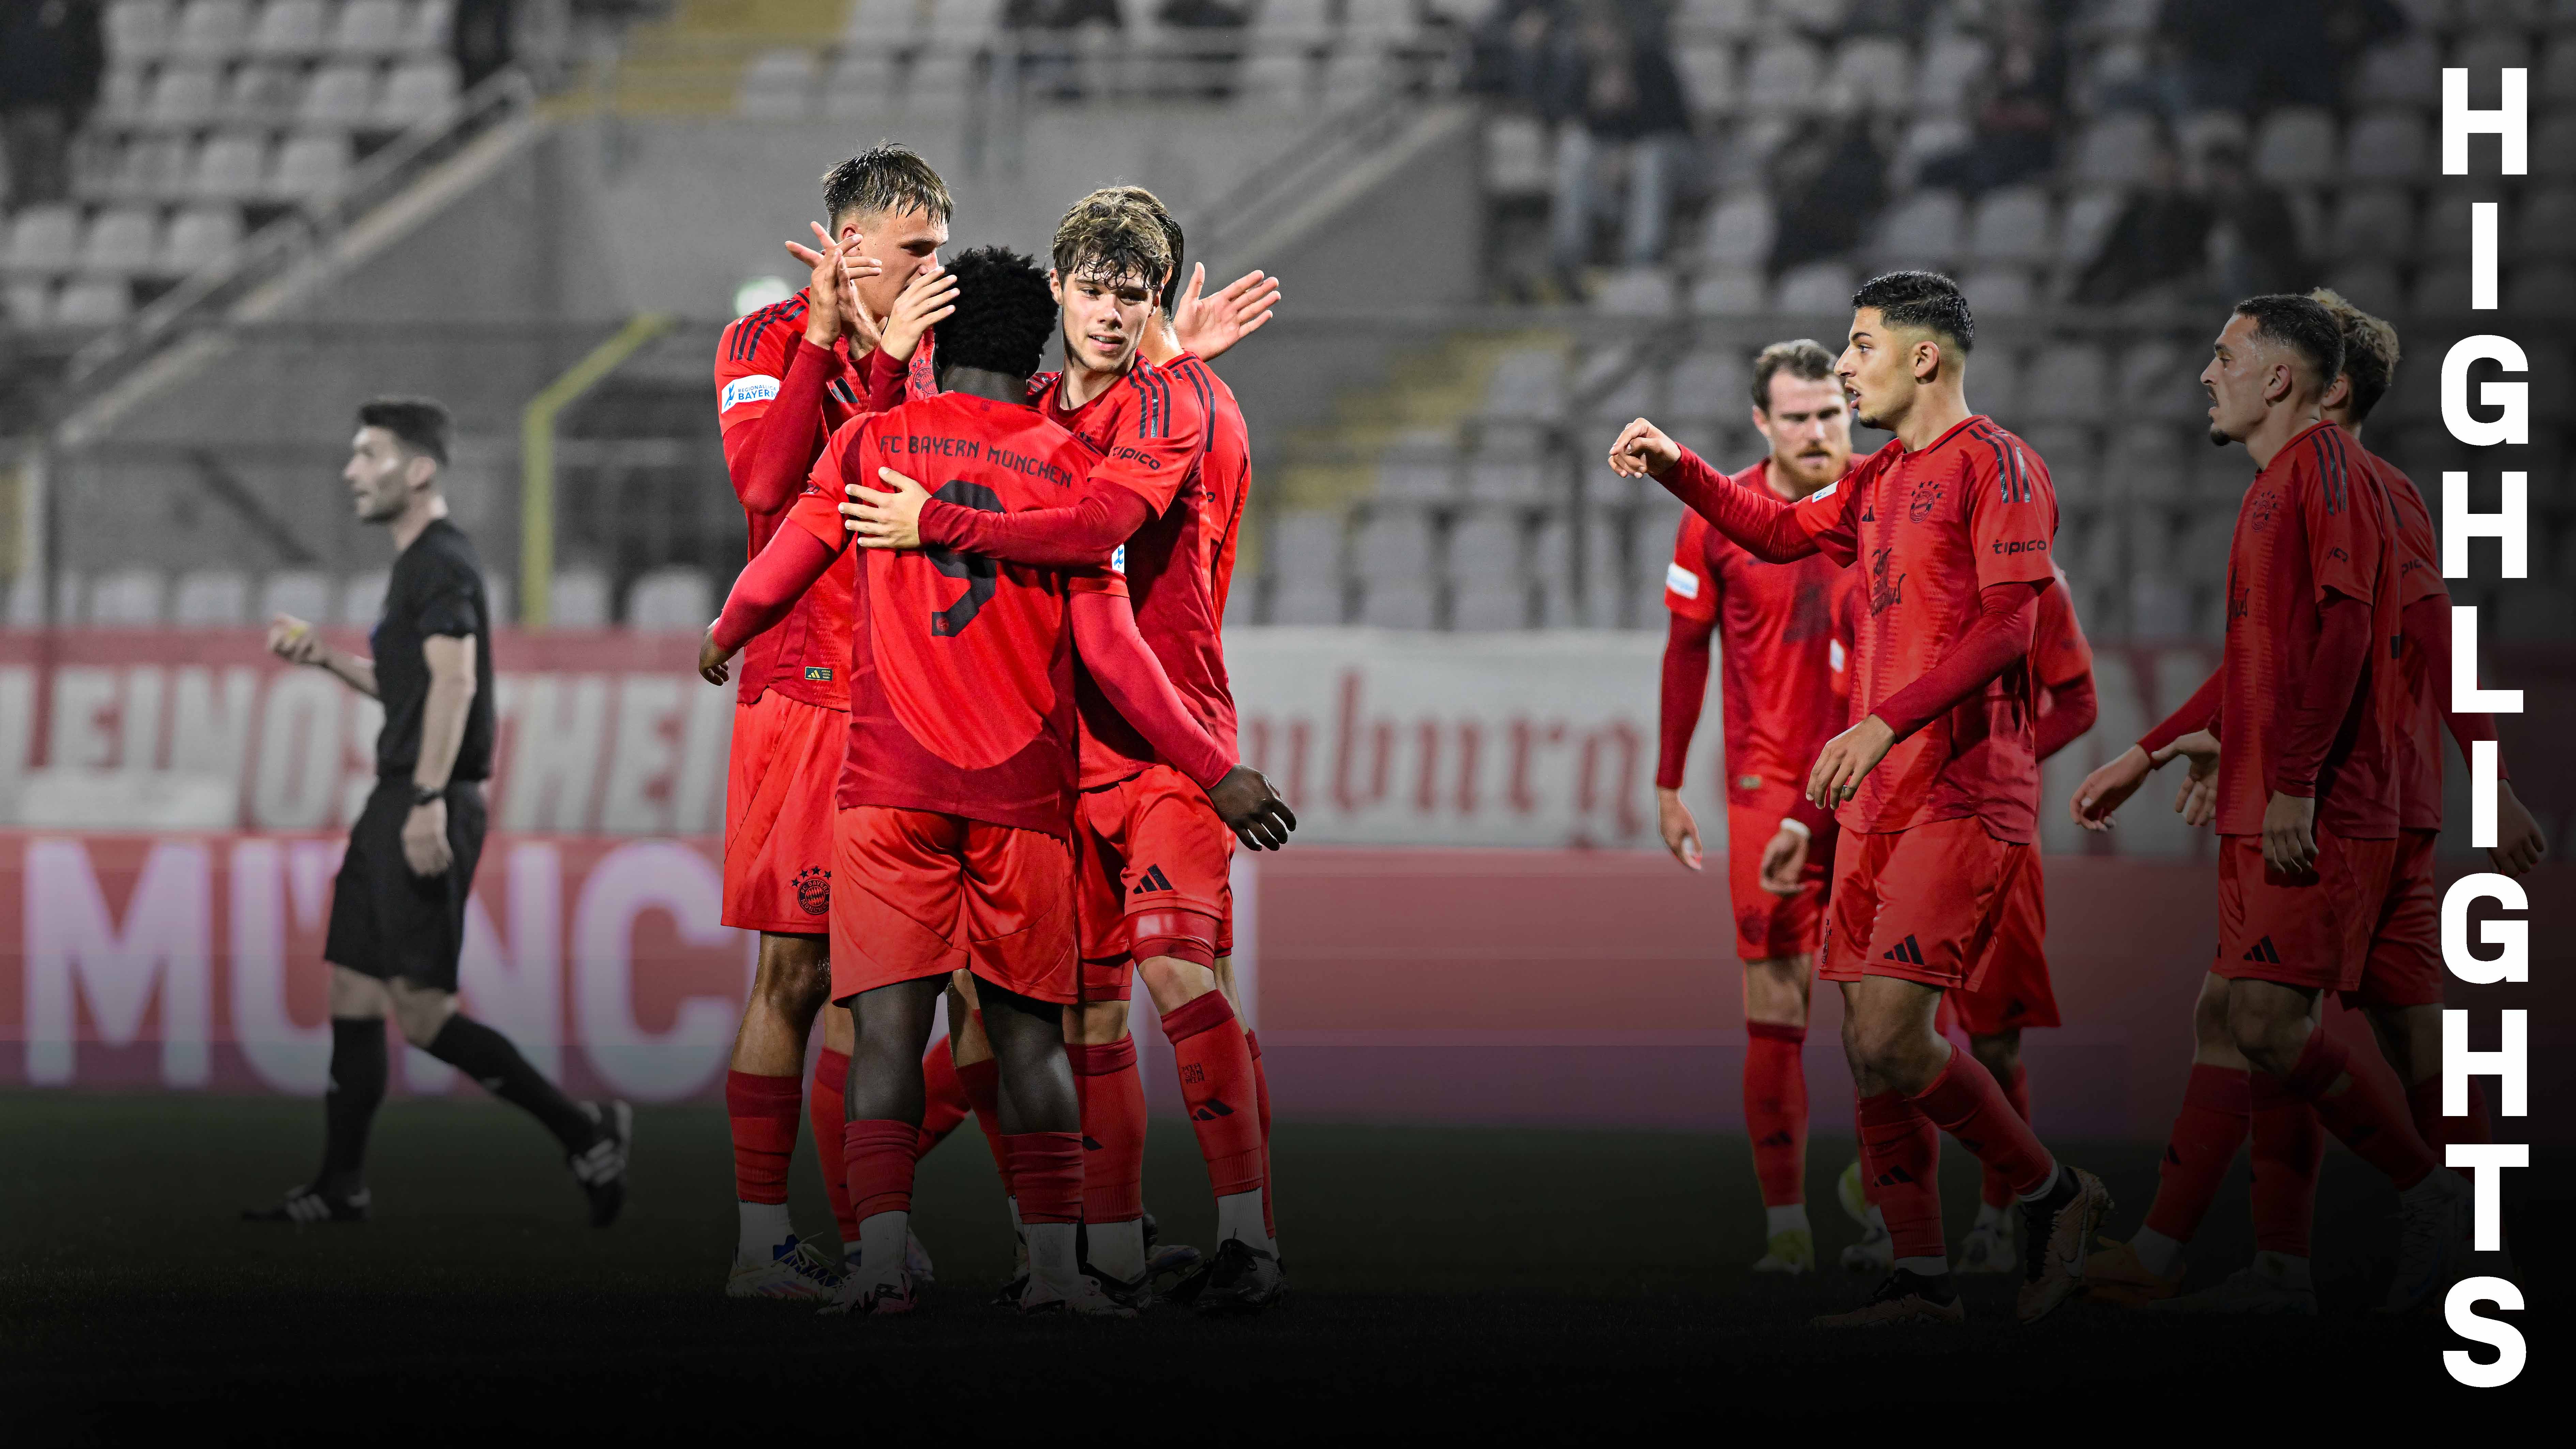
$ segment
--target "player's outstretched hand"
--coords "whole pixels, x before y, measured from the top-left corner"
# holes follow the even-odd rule
[[[698,672],[707,682],[717,685],[724,685],[729,679],[729,661],[734,652],[719,646],[712,623],[703,639],[698,659]]]
[[[1892,728],[1874,714],[1830,739],[1822,748],[1812,768],[1806,795],[1811,804],[1830,812],[1851,799],[1868,773],[1881,761],[1895,740]]]
[[[893,469],[881,467],[877,475],[888,487],[875,489],[858,482],[845,483],[845,500],[838,509],[845,519],[845,527],[862,547],[878,549],[911,549],[920,547],[919,516],[930,496],[920,483]]]
[[[2188,760],[2186,777],[2177,792],[2173,808],[2189,826],[2196,828],[2208,825],[2214,820],[2217,793],[2215,783],[2221,746],[2217,738],[2205,730],[2188,733],[2150,756],[2151,767],[2159,768],[2178,756]]]
[[[828,347],[843,333],[872,346],[876,340],[872,326],[859,325],[870,320],[856,298],[856,283],[881,274],[881,262],[858,254],[855,241],[836,241],[819,223],[808,223],[821,246],[820,250],[790,240],[784,245],[797,260],[809,268],[806,339],[817,347]]]
[[[1610,450],[1608,461],[1613,471],[1623,477],[1653,476],[1660,478],[1678,464],[1681,452],[1680,446],[1649,420],[1641,417],[1626,425]]]
[[[2262,850],[2267,866],[2284,874],[2299,876],[2309,875],[2319,854],[2314,832],[2314,799],[2275,792],[2270,798],[2262,822]]]
[[[1297,824],[1292,810],[1262,774],[1246,766],[1236,765],[1207,793],[1221,818],[1246,847],[1255,851],[1282,849]]]
[[[2113,760],[2092,771],[2080,785],[2070,800],[2070,816],[2083,828],[2097,832],[2114,828],[2113,813],[2141,786],[2155,765],[2146,751],[2134,745]]]
[[[280,658],[297,665],[320,666],[327,662],[328,648],[309,622],[284,613],[274,614],[267,638],[267,647]]]
[[[1181,349],[1212,361],[1270,321],[1280,297],[1280,281],[1256,269],[1210,296],[1202,296],[1206,267],[1194,265],[1191,279],[1174,304],[1173,330]]]
[[[2499,871],[2514,876],[2525,874],[2540,862],[2547,849],[2545,837],[2536,820],[2514,793],[2509,783],[2497,781],[2497,843],[2490,851],[2491,861]]]
[[[1790,827],[1784,824],[1765,846],[1760,862],[1759,883],[1765,892],[1784,897],[1795,897],[1804,886],[1802,878],[1811,846],[1811,834]]]
[[[952,274],[934,263],[921,271],[908,283],[883,324],[880,344],[889,358],[907,362],[913,355],[923,335],[954,312],[960,289]]]
[[[1687,868],[1696,871],[1703,870],[1703,853],[1694,817],[1680,798],[1677,790],[1658,786],[1656,790],[1659,834],[1674,858]]]

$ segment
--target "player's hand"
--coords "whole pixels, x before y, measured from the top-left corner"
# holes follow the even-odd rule
[[[2509,783],[2499,780],[2497,784],[2497,843],[2490,851],[2490,859],[2499,871],[2512,876],[2520,876],[2535,867],[2545,854],[2547,846],[2544,834],[2535,819],[2514,793]]]
[[[915,549],[922,546],[918,517],[931,495],[915,480],[890,468],[880,467],[878,475],[889,487],[876,489],[857,482],[845,483],[846,499],[839,509],[845,520],[845,527],[862,547],[878,549]]]
[[[1264,775],[1246,766],[1236,765],[1207,793],[1217,812],[1245,847],[1256,851],[1281,849],[1297,825],[1293,812]]]
[[[856,283],[880,275],[882,263],[857,253],[856,240],[838,241],[818,223],[810,223],[821,250],[791,240],[785,243],[792,256],[810,269],[805,337],[814,346],[828,348],[843,333],[860,336],[853,323],[867,316],[857,300]]]
[[[1610,451],[1608,462],[1613,471],[1623,477],[1653,476],[1660,479],[1679,463],[1681,447],[1646,418],[1639,417],[1624,428]]]
[[[1812,768],[1806,795],[1810,803],[1829,812],[1851,799],[1868,773],[1881,761],[1895,740],[1892,728],[1874,714],[1829,740],[1822,748]]]
[[[319,667],[327,665],[329,649],[309,622],[284,613],[274,615],[267,637],[267,646],[272,653],[292,664]]]
[[[1656,790],[1659,832],[1663,841],[1676,860],[1690,870],[1703,870],[1703,853],[1694,818],[1675,790],[1658,786]]]
[[[1194,265],[1191,279],[1174,304],[1173,330],[1181,349],[1211,362],[1270,321],[1280,295],[1280,281],[1256,269],[1211,296],[1201,296],[1205,278],[1204,264]]]
[[[1765,846],[1760,860],[1759,883],[1765,892],[1784,897],[1796,897],[1804,888],[1803,875],[1811,847],[1811,833],[1791,828],[1784,824]]]
[[[2186,777],[2177,792],[2173,807],[2189,826],[2196,828],[2207,825],[2214,819],[2216,803],[2216,777],[2221,746],[2216,737],[2204,729],[2186,734],[2150,756],[2151,767],[2159,768],[2178,756],[2188,761]]]
[[[2079,786],[2070,801],[2070,812],[2074,821],[2089,831],[2106,831],[2114,827],[2113,814],[2143,783],[2156,764],[2145,750],[2133,745],[2119,756],[2091,772]]]
[[[924,334],[953,313],[960,288],[952,275],[935,263],[923,269],[908,283],[883,324],[880,345],[888,357],[897,361],[909,361]]]
[[[710,625],[703,639],[698,659],[698,672],[709,684],[722,685],[729,681],[729,661],[734,651],[721,647],[716,639],[714,626]]]
[[[402,846],[407,865],[416,876],[429,877],[445,874],[453,862],[453,853],[447,837],[447,809],[444,799],[415,805],[407,815],[401,834]]]
[[[2262,848],[2267,867],[2288,875],[2310,874],[2318,854],[2313,825],[2314,799],[2275,792],[2270,798],[2262,822]]]

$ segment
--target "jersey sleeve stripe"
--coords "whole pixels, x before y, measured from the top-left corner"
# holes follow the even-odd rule
[[[2330,515],[2339,514],[2346,505],[2348,483],[2340,448],[2340,429],[2332,426],[2316,428],[2314,435],[2316,459],[2324,488],[2326,512]]]

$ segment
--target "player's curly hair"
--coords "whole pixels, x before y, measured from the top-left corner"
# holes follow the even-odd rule
[[[1186,268],[1185,235],[1182,227],[1158,197],[1142,186],[1123,185],[1105,189],[1126,197],[1144,207],[1151,213],[1162,229],[1169,253],[1168,274],[1159,297],[1159,306],[1167,316],[1173,315]]]
[[[1834,376],[1834,355],[1813,339],[1800,338],[1772,343],[1764,348],[1753,360],[1750,390],[1754,407],[1768,417],[1770,413],[1771,385],[1774,376],[1784,371],[1804,380],[1821,381]]]
[[[1055,326],[1056,310],[1045,273],[1034,258],[997,245],[966,250],[949,261],[946,269],[959,288],[954,312],[935,326],[935,366],[943,375],[951,368],[974,368],[1023,379],[1037,373]]]
[[[2251,318],[2256,323],[2255,335],[2290,350],[2311,368],[2321,391],[2344,369],[2346,348],[2342,328],[2327,307],[2309,295],[2269,294],[2247,298],[2234,306],[2233,313]]]
[[[1963,355],[1973,350],[1975,329],[1970,309],[1958,284],[1946,275],[1926,270],[1903,270],[1875,276],[1862,284],[1852,299],[1854,309],[1876,308],[1890,327],[1928,331]]]
[[[1127,188],[1105,188],[1088,195],[1069,209],[1058,226],[1052,245],[1052,259],[1059,278],[1068,282],[1081,275],[1160,288],[1173,267],[1171,250],[1162,223],[1151,208],[1125,193]]]
[[[2400,353],[2398,334],[2391,324],[2364,311],[2330,288],[2318,287],[2306,294],[2336,321],[2345,345],[2342,373],[2350,382],[2351,394],[2347,409],[2355,426],[2363,422],[2391,388]]]
[[[825,214],[836,231],[845,215],[874,216],[920,210],[943,224],[951,219],[954,204],[943,181],[924,159],[905,145],[883,142],[838,164],[822,178]]]

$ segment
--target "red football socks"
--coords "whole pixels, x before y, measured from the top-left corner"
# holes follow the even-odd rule
[[[2326,1137],[2313,1109],[2274,1079],[2260,1072],[2250,1074],[2251,1213],[2258,1250],[2305,1258],[2309,1256],[2317,1184]]]
[[[1013,1178],[1005,1140],[998,1123],[999,1068],[997,1060],[988,1058],[979,1062],[956,1065],[955,1070],[962,1093],[967,1099],[990,1149],[1006,1195],[1013,1193]]]
[[[1174,1051],[1183,1097],[1206,1162],[1213,1195],[1220,1199],[1260,1189],[1263,1179],[1261,1133],[1250,1052],[1240,1025],[1223,993],[1211,991],[1162,1016],[1161,1025]]]
[[[1023,1223],[1032,1226],[1048,1223],[1075,1223],[1081,1220],[1083,1203],[1084,1151],[1080,1132],[1040,1132],[1009,1135],[1003,1139]]]
[[[827,1047],[819,1052],[807,1104],[830,1204],[844,1244],[858,1241],[858,1219],[853,1215],[847,1189],[847,1166],[844,1156],[846,1101],[849,1055]]]
[[[1864,1178],[1872,1184],[1871,1201],[1879,1208],[1897,1258],[1947,1258],[1938,1193],[1939,1134],[1933,1122],[1900,1092],[1892,1090],[1859,1099],[1858,1110]]]
[[[738,1200],[755,1203],[784,1204],[788,1199],[788,1170],[796,1140],[802,1091],[796,1076],[773,1077],[728,1070],[725,1090],[735,1161]]]
[[[1143,1215],[1142,1188],[1147,1113],[1132,1036],[1107,1045],[1066,1044],[1080,1103],[1084,1156],[1083,1221],[1096,1225],[1131,1221]]]
[[[849,1121],[839,1135],[846,1169],[846,1191],[856,1222],[884,1212],[909,1212],[917,1158],[918,1128],[898,1120],[873,1120]],[[847,1240],[858,1241],[855,1230]]]
[[[2442,1079],[2438,1074],[2415,1084],[2408,1092],[2409,1111],[2420,1138],[2440,1156],[2440,1149],[2452,1144],[2481,1144],[2493,1141],[2482,1082],[2472,1077],[2468,1085],[2467,1115],[2447,1118],[2442,1113]]]
[[[1252,1065],[1258,1120],[1262,1141],[1263,1218],[1265,1234],[1276,1240],[1270,1141],[1271,1137],[1271,1108],[1261,1049],[1256,1032],[1246,1028],[1244,1036]]]
[[[2246,1071],[2197,1063],[2191,1069],[2182,1106],[2177,1115],[2162,1164],[2158,1189],[2144,1224],[2175,1243],[2190,1243],[2249,1128],[2250,1090]]]
[[[944,1036],[929,1048],[922,1061],[926,1102],[916,1156],[924,1156],[956,1128],[973,1109],[958,1079],[950,1039]]]
[[[2009,1077],[1998,1082],[2007,1101],[2024,1123],[2031,1121],[2026,1072],[2021,1062],[2016,1059]],[[2012,1205],[2017,1198],[2005,1176],[1991,1166],[1985,1166],[1982,1174],[1981,1201],[1987,1207],[2000,1208]]]
[[[1747,1022],[1748,1042],[1742,1082],[1744,1109],[1760,1191],[1766,1208],[1802,1204],[1809,1103],[1801,1063],[1805,1028],[1762,1022]]]
[[[2324,1126],[2363,1160],[2382,1171],[2400,1191],[2416,1185],[2440,1163],[2417,1133],[2389,1081],[2378,1074],[2349,1070],[2349,1052],[2343,1043],[2320,1025],[2309,1032],[2301,1056],[2284,1083],[2290,1092],[2311,1104]]]
[[[2013,1107],[1993,1075],[1966,1053],[1954,1049],[1940,1072],[1923,1091],[1912,1096],[1910,1103],[1935,1125],[1954,1138],[1990,1170],[2001,1174],[2016,1198],[2046,1188],[2055,1169],[2054,1160]]]

